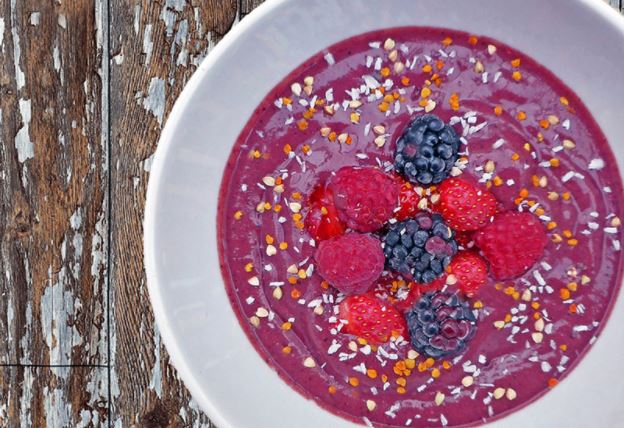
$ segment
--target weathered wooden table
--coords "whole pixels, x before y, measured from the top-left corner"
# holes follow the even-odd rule
[[[160,339],[149,304],[143,267],[142,230],[144,199],[153,154],[163,124],[175,100],[196,67],[223,35],[263,0],[0,0],[0,322],[0,427],[29,427],[142,426],[146,427],[211,426],[209,419],[201,412],[179,380]],[[610,0],[611,4],[624,12],[623,0]]]

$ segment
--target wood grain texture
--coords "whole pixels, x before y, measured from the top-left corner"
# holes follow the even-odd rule
[[[3,32],[0,60],[0,141],[0,272],[0,337],[9,339],[0,341],[0,362],[14,364],[107,364],[106,298],[105,287],[107,210],[106,205],[106,169],[107,149],[101,141],[101,47],[98,43],[96,10],[93,3],[77,0],[66,0],[62,2],[20,1],[0,1]]]
[[[0,367],[0,426],[13,428],[22,427],[81,428],[106,426],[108,421],[108,380],[106,367]]]
[[[124,426],[132,424],[149,427],[174,426],[210,426],[209,420],[199,409],[179,380],[163,346],[150,309],[142,260],[142,226],[145,194],[152,157],[164,122],[178,95],[202,59],[238,19],[238,2],[234,0],[199,1],[169,0],[161,2],[125,0],[113,0],[111,10],[111,49],[114,60],[111,67],[111,101],[112,211],[111,262],[112,318],[114,322],[112,345],[112,402],[112,423]]]

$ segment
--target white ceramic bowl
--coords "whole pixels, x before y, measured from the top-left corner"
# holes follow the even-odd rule
[[[267,92],[301,62],[327,46],[354,35],[382,28],[411,25],[445,27],[490,36],[526,53],[555,73],[582,98],[607,136],[623,171],[624,165],[624,20],[600,0],[531,0],[513,1],[393,0],[378,2],[355,0],[276,0],[267,2],[234,28],[203,62],[177,101],[163,132],[155,158],[149,184],[145,221],[145,258],[150,296],[160,331],[174,363],[194,398],[220,428],[320,428],[356,426],[326,411],[292,390],[257,354],[240,327],[226,295],[219,267],[216,237],[217,197],[224,165],[242,127]],[[620,297],[603,334],[583,361],[557,388],[531,405],[491,425],[502,427],[620,427],[624,418],[624,381],[620,380],[624,350],[624,300]]]

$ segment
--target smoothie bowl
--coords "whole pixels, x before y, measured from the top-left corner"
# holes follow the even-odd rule
[[[294,1],[269,3],[241,24],[200,68],[174,108],[157,153],[146,210],[146,257],[150,294],[165,342],[188,388],[219,426],[472,426],[491,422],[499,426],[609,424],[622,416],[617,404],[624,390],[609,374],[624,346],[616,325],[624,319],[620,301],[622,188],[619,166],[624,127],[617,117],[624,89],[617,72],[624,64],[624,25],[600,4],[566,1],[566,20],[552,21],[559,14],[556,1],[534,13],[530,4],[503,7],[487,0],[466,6],[392,1],[373,17],[356,2],[307,2],[304,9]],[[577,35],[576,27],[601,28],[599,33]]]

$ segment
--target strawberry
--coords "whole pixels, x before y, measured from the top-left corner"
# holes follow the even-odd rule
[[[399,210],[395,212],[394,216],[398,221],[402,221],[408,218],[414,217],[419,210],[418,205],[421,199],[419,194],[415,190],[414,186],[410,183],[400,178],[396,178],[399,185]]]
[[[441,214],[449,226],[457,231],[470,231],[477,230],[486,225],[490,219],[497,211],[497,202],[494,196],[488,191],[472,184],[465,180],[457,178],[451,178],[444,181],[439,187],[439,201],[433,208]]]
[[[334,204],[333,196],[330,190],[324,185],[318,185],[312,193],[309,199],[309,209],[304,222],[307,229],[316,241],[321,241],[344,234],[345,230],[345,226],[340,220]]]
[[[505,212],[495,216],[493,221],[484,228],[476,232],[474,236],[475,243],[481,250],[485,258],[489,263],[493,277],[500,280],[511,279],[524,273],[541,257],[548,241],[545,229],[538,218],[530,212]]]
[[[407,325],[404,318],[394,307],[380,300],[371,294],[360,295],[350,296],[340,303],[339,310],[339,319],[348,321],[343,330],[347,333],[361,337],[374,344],[379,344],[388,342],[392,336],[401,336],[408,341]]]
[[[473,295],[480,288],[487,282],[487,265],[484,259],[474,252],[470,251],[460,251],[454,257],[449,267],[450,273],[454,275],[457,281],[456,286],[464,293],[469,296]]]

